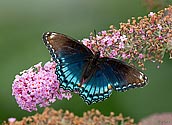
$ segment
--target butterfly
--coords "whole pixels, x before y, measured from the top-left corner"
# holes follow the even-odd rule
[[[148,78],[140,71],[134,67],[129,65],[124,62],[117,59],[105,57],[100,57],[100,52],[96,52],[95,54],[88,48],[80,42],[66,35],[60,33],[52,32],[47,32],[43,34],[43,39],[44,43],[47,47],[53,60],[57,63],[56,68],[56,72],[55,72],[60,83],[60,88],[73,92],[77,91],[82,99],[89,105],[93,103],[99,102],[104,100],[108,98],[111,94],[113,89],[114,90],[123,92],[131,88],[136,88],[145,86],[148,82]]]

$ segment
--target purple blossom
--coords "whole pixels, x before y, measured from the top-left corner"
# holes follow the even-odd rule
[[[119,38],[120,37],[114,34],[111,35],[113,35],[112,38],[114,43],[118,41]]]
[[[159,40],[162,40],[163,38],[160,34],[158,37]]]
[[[161,25],[159,24],[157,24],[157,25],[160,31],[161,30],[163,29]]]
[[[146,40],[146,36],[144,35],[143,35],[140,37],[144,40]]]
[[[107,42],[107,46],[111,46],[113,43],[113,39],[109,39]]]
[[[132,28],[130,28],[129,33],[133,33],[134,29]]]
[[[101,35],[106,35],[107,33],[105,30],[101,32],[103,34]]]
[[[124,47],[124,42],[121,41],[119,44],[119,49],[123,49]]]
[[[87,45],[87,44],[89,40],[90,39],[86,39],[86,38],[82,40],[82,42],[86,47]]]
[[[124,53],[123,52],[122,57],[124,60],[128,58],[127,57],[126,53]]]
[[[30,112],[33,110],[37,111],[37,107],[35,106],[39,105],[41,107],[45,107],[50,105],[50,103],[52,103],[56,101],[56,99],[62,100],[64,98],[70,99],[72,96],[69,92],[62,89],[59,89],[59,83],[56,76],[55,71],[56,63],[54,62],[47,62],[42,68],[41,62],[32,67],[27,70],[24,70],[20,75],[16,75],[15,79],[12,86],[12,95],[16,97],[15,98],[18,104],[21,109],[26,110]]]
[[[82,40],[83,44],[89,48],[90,50],[92,48],[92,44],[88,42],[91,40],[85,38],[85,39]]]
[[[140,53],[139,55],[139,59],[145,58],[144,57],[144,55]]]
[[[112,58],[118,55],[118,49],[115,49],[111,51],[110,58]]]
[[[126,35],[121,35],[123,36],[120,36],[121,41],[123,42],[127,40],[127,39]]]
[[[120,31],[118,31],[114,34],[119,37],[121,36],[121,35]]]

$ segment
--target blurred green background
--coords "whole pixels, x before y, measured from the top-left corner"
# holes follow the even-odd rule
[[[35,114],[36,112],[31,113],[20,109],[11,93],[12,93],[11,87],[15,76],[17,74],[21,71],[28,68],[41,61],[44,63],[50,60],[50,56],[43,42],[41,37],[44,32],[51,31],[55,31],[63,33],[78,39],[82,39],[88,37],[90,32],[91,32],[95,29],[98,31],[109,29],[109,26],[112,24],[119,28],[119,22],[126,22],[128,18],[147,15],[148,11],[143,0],[132,0],[128,1],[124,0],[101,0],[48,0],[17,0],[13,1],[7,0],[0,0],[0,123],[10,117],[16,117],[18,121],[25,116]],[[124,93],[114,92],[110,98],[103,102],[89,106],[84,103],[80,97],[76,95],[69,101],[65,100],[57,101],[50,106],[56,109],[68,109],[77,115],[81,116],[83,112],[93,108],[98,109],[105,115],[109,115],[109,112],[122,113],[126,116],[131,116],[137,121],[144,117],[156,112],[172,112],[172,101],[171,97],[172,93],[172,82],[171,78],[172,74],[172,60],[168,59],[168,55],[166,54],[164,62],[159,69],[156,69],[156,65],[148,62],[145,66],[149,69],[145,72],[149,78],[149,84],[142,89],[134,89]],[[42,112],[44,108],[42,108],[37,111]]]

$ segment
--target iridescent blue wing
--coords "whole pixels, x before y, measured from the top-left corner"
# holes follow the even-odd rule
[[[43,40],[45,44],[48,48],[53,59],[57,64],[56,68],[56,72],[58,79],[60,82],[60,87],[66,90],[75,91],[77,91],[79,87],[79,84],[82,76],[82,72],[87,65],[90,58],[91,57],[93,56],[93,53],[86,47],[82,44],[75,40],[65,35],[58,33],[52,32],[48,32],[43,34]]]
[[[143,87],[147,82],[147,77],[141,72],[137,69],[119,60],[109,58],[103,57],[105,58],[99,58],[97,62],[97,64],[95,64],[95,69],[93,74],[89,81],[88,81],[82,85],[80,91],[80,95],[87,104],[90,104],[105,100],[106,99],[111,95],[112,89],[116,90],[117,91],[125,91],[131,88],[139,87]]]
[[[87,82],[83,83],[80,89],[79,94],[84,101],[85,102],[89,105],[93,103],[94,103],[105,100],[107,98],[111,95],[112,91],[112,88],[110,83],[106,77],[102,69],[104,67],[101,67],[95,66],[95,71],[92,76]]]

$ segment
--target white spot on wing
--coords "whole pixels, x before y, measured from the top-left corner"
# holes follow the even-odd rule
[[[143,78],[143,75],[142,73],[139,77],[142,81]]]
[[[50,39],[53,39],[51,38],[55,37],[55,33],[53,33],[50,35]]]

